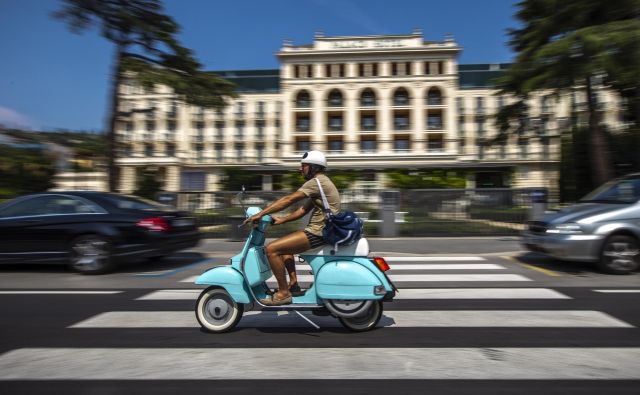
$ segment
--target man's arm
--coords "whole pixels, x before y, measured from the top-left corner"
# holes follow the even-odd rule
[[[290,214],[284,217],[279,217],[275,219],[275,224],[280,224],[297,220],[307,214],[313,207],[313,203],[309,199],[309,201],[304,203],[301,207],[294,211]]]
[[[303,192],[299,191],[294,192],[281,198],[276,201],[268,206],[259,213],[252,216],[246,219],[243,223],[253,222],[258,220],[264,216],[273,213],[281,211],[294,203],[303,199],[307,197]]]

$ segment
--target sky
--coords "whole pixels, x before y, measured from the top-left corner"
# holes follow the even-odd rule
[[[293,45],[312,44],[315,31],[321,31],[327,36],[410,34],[415,29],[421,29],[425,40],[441,41],[450,33],[463,49],[458,61],[462,64],[481,63],[509,63],[515,56],[508,46],[507,29],[516,27],[516,0],[226,0],[164,0],[165,10],[181,27],[179,39],[183,46],[192,49],[205,70],[278,69],[279,65],[275,54],[281,49],[284,39],[292,40]],[[49,16],[63,4],[55,0],[0,0],[0,124],[32,130],[82,130],[98,132],[105,129],[109,79],[114,47],[93,28],[79,35],[70,32],[65,23]]]

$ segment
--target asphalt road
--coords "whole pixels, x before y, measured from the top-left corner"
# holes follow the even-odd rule
[[[389,274],[400,289],[397,300],[385,304],[385,313],[377,329],[364,333],[349,333],[332,318],[308,316],[321,327],[318,331],[295,314],[247,312],[236,331],[212,336],[200,330],[192,310],[200,289],[192,280],[209,267],[224,263],[242,244],[220,240],[206,241],[194,250],[181,252],[167,259],[124,267],[111,275],[83,276],[68,272],[65,268],[36,265],[0,266],[0,393],[109,393],[246,392],[273,393],[291,390],[307,394],[342,393],[515,393],[636,393],[640,385],[640,273],[620,277],[597,273],[590,265],[563,263],[522,251],[516,238],[438,239],[370,240],[373,253],[387,256],[392,268]]]

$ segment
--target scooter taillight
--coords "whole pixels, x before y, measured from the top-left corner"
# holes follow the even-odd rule
[[[373,257],[372,261],[378,268],[384,272],[388,271],[390,268],[384,258],[380,257]]]

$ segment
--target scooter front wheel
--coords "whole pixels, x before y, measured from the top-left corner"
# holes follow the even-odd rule
[[[352,318],[338,317],[341,324],[350,330],[356,332],[363,332],[375,328],[381,317],[383,312],[383,305],[381,301],[374,301],[364,314]]]
[[[235,327],[241,318],[243,313],[243,305],[236,303],[225,289],[218,287],[209,287],[202,292],[197,301],[195,311],[197,319],[203,329],[212,333],[220,333],[228,331]]]

